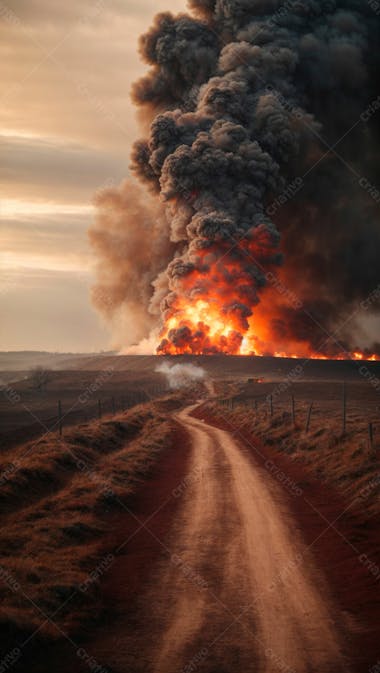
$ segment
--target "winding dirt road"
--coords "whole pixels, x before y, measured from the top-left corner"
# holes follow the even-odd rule
[[[140,597],[140,608],[132,618],[125,605],[116,630],[91,649],[99,660],[107,664],[107,670],[115,673],[255,673],[350,673],[340,636],[345,618],[331,602],[328,587],[298,531],[286,505],[287,493],[265,470],[254,463],[245,449],[238,444],[231,434],[192,417],[192,406],[176,415],[176,419],[186,430],[192,441],[191,459],[187,474],[171,494],[176,500],[176,512],[169,540],[159,540],[163,557],[151,575]]]
[[[282,493],[265,472],[255,466],[229,433],[206,424],[190,416],[191,408],[180,413],[177,417],[191,435],[193,444],[192,463],[189,474],[175,494],[185,498],[171,553],[171,563],[160,583],[161,603],[165,603],[160,644],[154,654],[153,669],[158,673],[172,673],[180,671],[261,671],[268,673],[276,671],[304,673],[347,670],[334,622],[340,618],[329,602],[324,580],[313,566],[313,562],[297,533],[282,501]]]

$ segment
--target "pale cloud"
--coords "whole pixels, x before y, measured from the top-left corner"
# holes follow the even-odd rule
[[[28,269],[28,281],[21,284],[10,277],[4,291],[0,291],[0,313],[7,318],[0,323],[0,336],[2,350],[45,350],[68,351],[87,351],[100,350],[109,343],[109,336],[90,306],[88,301],[89,283],[74,274],[56,271],[32,270]]]
[[[89,245],[87,231],[92,218],[92,208],[54,204],[28,204],[34,207],[35,213],[28,212],[27,202],[21,202],[16,204],[16,211],[2,216],[0,231],[0,294],[8,291],[9,287],[30,285],[38,271],[61,272],[74,275],[79,279],[83,279],[87,282],[92,273],[93,258]]]
[[[90,270],[92,258],[87,239],[87,231],[90,221],[90,215],[72,215],[46,214],[33,217],[19,217],[3,218],[0,230],[0,271],[8,271],[13,269],[14,273],[19,272],[23,276],[28,268],[34,269],[38,268],[52,270],[68,270],[82,273],[85,269]]]
[[[15,219],[21,216],[29,217],[30,216],[34,217],[47,215],[51,216],[56,215],[89,215],[93,216],[94,210],[94,206],[85,204],[65,203],[61,203],[45,201],[30,201],[15,199],[2,199],[0,207],[0,211],[3,218],[9,217]],[[111,185],[107,180],[107,186]]]
[[[118,184],[128,170],[127,157],[113,155],[105,151],[71,142],[65,143],[60,139],[16,137],[7,135],[0,138],[0,149],[2,160],[0,171],[0,180],[8,199],[18,199],[22,194],[22,199],[64,202],[90,202],[96,189],[106,185]]]
[[[74,3],[55,0],[13,0],[2,4],[0,32],[0,76],[2,80],[0,126],[4,131],[2,139],[2,166],[0,174],[3,202],[0,236],[0,304],[1,316],[0,349],[36,348],[66,350],[89,350],[109,346],[109,338],[90,305],[89,292],[92,259],[86,236],[86,230],[91,217],[91,199],[96,188],[118,183],[128,173],[129,153],[133,141],[140,133],[129,95],[131,84],[147,70],[138,57],[138,36],[147,29],[157,11],[183,11],[186,2],[174,0],[167,4],[159,0],[78,0]]]
[[[76,3],[63,3],[39,0],[29,1],[12,2],[12,10],[20,23],[4,23],[1,38],[0,74],[2,81],[2,100],[6,103],[0,117],[1,125],[22,131],[34,129],[41,137],[52,135],[104,147],[122,149],[128,153],[132,140],[138,133],[134,110],[129,99],[129,93],[132,82],[147,69],[140,61],[137,50],[139,35],[147,29],[155,12],[168,9],[174,12],[184,8],[184,2],[172,1],[169,7],[162,2],[143,0],[139,2],[108,2],[99,3],[89,0]]]
[[[90,214],[55,214],[3,218],[0,235],[0,314],[7,318],[1,321],[0,332],[1,346],[4,350],[19,349],[74,350],[98,350],[109,345],[111,338],[89,303],[89,294],[92,281],[92,257],[86,234],[90,219]]]

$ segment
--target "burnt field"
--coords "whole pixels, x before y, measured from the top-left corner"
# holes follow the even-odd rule
[[[0,377],[2,384],[2,394],[0,400],[0,449],[4,450],[21,442],[38,437],[49,432],[58,432],[72,426],[83,423],[132,408],[137,404],[148,402],[163,394],[166,388],[165,380],[159,374],[130,371],[119,371],[112,365],[105,365],[104,368],[91,371],[74,369],[48,372],[48,381],[38,390],[30,379],[30,372],[1,372]]]
[[[164,358],[153,356],[116,356],[111,354],[75,356],[71,355],[23,354],[1,354],[0,445],[1,451],[50,431],[58,432],[61,424],[64,428],[131,408],[135,405],[160,397],[168,389],[165,375],[154,371]],[[261,419],[271,414],[288,414],[292,412],[292,395],[295,401],[296,423],[306,425],[309,405],[313,404],[310,426],[315,428],[324,419],[340,419],[342,412],[342,385],[346,383],[347,426],[361,423],[367,432],[369,422],[374,423],[374,433],[380,416],[380,362],[363,362],[300,360],[280,358],[225,356],[178,356],[165,358],[169,364],[192,364],[202,367],[215,385],[215,392],[223,399],[233,399],[235,403],[243,403],[258,410]],[[42,367],[48,374],[46,383],[39,389],[31,380],[33,365]]]

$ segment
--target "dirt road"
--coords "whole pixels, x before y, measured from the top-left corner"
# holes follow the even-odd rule
[[[226,671],[245,670],[270,672],[277,671],[295,671],[299,673],[347,670],[334,624],[334,608],[329,603],[323,577],[318,574],[281,501],[282,495],[263,472],[256,468],[229,434],[192,418],[187,410],[177,416],[191,434],[193,442],[193,458],[189,475],[178,491],[185,499],[169,569],[161,586],[169,605],[162,635],[162,644],[156,653],[154,670],[163,673],[185,670]]]
[[[344,619],[330,601],[328,587],[296,529],[286,506],[286,492],[261,468],[257,467],[229,433],[193,418],[189,407],[176,416],[192,437],[192,454],[188,474],[173,492],[176,500],[181,499],[170,541],[165,544],[165,557],[142,596],[140,618],[133,623],[134,635],[125,637],[127,632],[131,633],[131,622],[119,623],[119,635],[98,651],[101,660],[111,665],[111,671],[146,671],[157,673],[337,673],[350,670],[344,659],[344,648],[338,634]]]

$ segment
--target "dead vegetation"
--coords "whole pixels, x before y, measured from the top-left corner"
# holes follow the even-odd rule
[[[225,404],[212,404],[213,410],[231,424],[231,429],[244,428],[281,453],[286,453],[295,461],[299,462],[317,478],[336,487],[353,507],[359,509],[363,525],[380,512],[380,463],[379,459],[380,441],[379,434],[375,435],[372,447],[368,435],[367,412],[369,407],[354,403],[347,413],[346,432],[342,433],[342,424],[341,411],[337,405],[317,403],[313,410],[309,431],[305,432],[310,401],[296,401],[296,421],[294,425],[289,402],[275,405],[272,417],[268,401],[262,402],[255,407],[254,402],[245,400],[235,402],[233,411]]]
[[[34,389],[40,391],[44,390],[49,382],[52,380],[52,371],[40,365],[37,365],[30,370],[28,377],[29,385]]]
[[[39,629],[40,636],[57,638],[62,635],[54,624],[44,617],[54,616],[54,622],[67,633],[74,633],[78,627],[97,617],[101,607],[97,581],[87,581],[93,571],[103,562],[99,552],[113,513],[128,507],[129,499],[139,484],[148,474],[161,451],[171,443],[172,427],[165,413],[152,404],[145,404],[118,416],[70,429],[62,439],[53,433],[37,442],[31,442],[9,452],[0,465],[1,479],[0,503],[3,514],[0,550],[0,621],[6,632],[22,631],[27,634]]]

